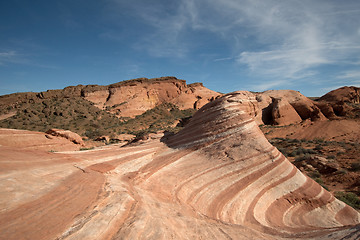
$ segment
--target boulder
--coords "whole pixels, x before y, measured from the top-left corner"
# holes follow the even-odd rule
[[[335,113],[332,105],[327,102],[323,101],[319,102],[316,102],[316,105],[321,111],[324,115],[326,117],[331,120],[333,120],[338,119],[338,118]]]
[[[319,173],[324,174],[334,173],[335,172],[341,169],[338,163],[329,160],[323,157],[317,156],[310,156],[306,161],[307,163],[317,169]]]
[[[108,136],[102,136],[98,137],[94,140],[97,141],[102,141],[107,143],[108,141],[109,143],[110,137]]]
[[[135,139],[136,135],[130,134],[121,134],[117,136],[116,139],[118,139],[120,141],[130,141],[134,139]]]
[[[72,142],[76,144],[84,145],[84,143],[82,139],[78,134],[73,132],[69,130],[55,129],[50,129],[45,133],[54,136],[62,137],[67,139]]]
[[[295,110],[290,104],[288,101],[282,98],[274,98],[273,103],[272,112],[273,124],[278,125],[287,125],[301,122],[302,120],[301,118]]]

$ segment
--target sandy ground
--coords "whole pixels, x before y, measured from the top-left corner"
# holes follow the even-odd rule
[[[335,141],[339,142],[343,141],[348,142],[355,142],[360,143],[360,123],[359,119],[344,119],[340,120],[335,120],[317,121],[313,122],[309,121],[305,121],[301,123],[287,126],[279,127],[264,127],[263,129],[269,139],[270,138],[281,137],[281,138],[302,139],[312,140],[316,139],[320,139],[328,141]]]

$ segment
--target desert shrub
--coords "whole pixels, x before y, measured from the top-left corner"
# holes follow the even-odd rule
[[[319,144],[318,145],[317,144],[313,150],[320,151],[318,150],[323,150],[323,146]]]
[[[316,179],[321,177],[321,174],[316,170],[309,172],[308,175],[309,177],[315,180]]]
[[[287,139],[283,138],[278,137],[274,138],[274,139],[282,141],[285,141]]]
[[[295,150],[295,155],[303,155],[307,152],[306,151],[304,148],[300,147],[299,148]]]
[[[360,162],[354,162],[356,163],[352,163],[351,166],[350,170],[353,171],[360,171]]]
[[[318,143],[323,143],[324,141],[324,139],[316,138],[313,140]]]
[[[287,155],[290,157],[295,157],[297,155],[293,152],[292,152]]]
[[[288,155],[287,149],[279,147],[278,149],[286,158]]]
[[[320,178],[314,178],[313,180],[320,184],[324,184],[323,180]]]
[[[310,154],[306,153],[307,154],[303,154],[301,155],[296,157],[295,160],[297,162],[303,161],[310,158]]]
[[[355,194],[350,192],[335,192],[335,197],[344,202],[355,209],[360,209],[360,201],[359,197]]]
[[[345,169],[339,169],[339,170],[335,172],[338,174],[342,174],[342,175],[347,173],[347,170]]]
[[[91,150],[95,148],[94,147],[90,147],[88,148],[80,148],[80,152],[81,151]]]
[[[317,152],[312,149],[306,149],[306,153],[311,154],[316,154]]]

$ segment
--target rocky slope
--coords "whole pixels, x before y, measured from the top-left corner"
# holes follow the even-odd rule
[[[212,99],[221,94],[205,88],[201,83],[186,84],[186,80],[181,80],[174,77],[163,77],[151,79],[142,78],[124,81],[106,86],[92,85],[86,85],[70,86],[60,90],[49,90],[45,92],[35,93],[19,93],[0,96],[0,107],[3,109],[10,109],[14,108],[20,103],[27,102],[31,103],[36,102],[41,102],[45,99],[82,98],[91,102],[97,107],[101,109],[105,109],[122,117],[133,117],[141,114],[150,109],[163,103],[171,103],[177,106],[182,110],[192,108],[198,109]]]
[[[254,107],[259,101],[248,92],[235,92],[224,96],[209,103],[200,109],[182,131],[175,135],[167,135],[159,139],[154,139],[120,148],[115,145],[89,151],[56,153],[37,152],[0,146],[1,191],[0,212],[0,239],[7,239],[64,239],[258,239],[359,239],[360,217],[359,213],[334,197],[314,181],[304,175],[267,141],[254,120]]]
[[[340,88],[339,88],[332,91],[326,94],[319,99],[319,101],[334,102],[342,102],[355,103],[359,104],[360,102],[360,88],[352,86],[348,87],[349,86],[345,86]]]
[[[165,130],[174,126],[181,118],[191,116],[199,108],[220,94],[206,88],[200,83],[196,83],[187,85],[185,81],[170,77],[147,79],[143,78],[125,81],[106,86],[91,85],[83,86],[73,86],[60,90],[50,90],[39,93],[19,93],[0,96],[0,127],[41,131],[46,131],[50,128],[66,129],[94,139],[104,135],[116,137],[116,135],[123,133],[130,133],[135,134],[140,131],[152,131]]]
[[[177,106],[182,110],[192,108],[198,109],[208,102],[220,94],[206,88],[200,83],[196,83],[187,85],[185,80],[179,80],[174,77],[164,77],[162,78],[149,79],[143,78],[118,83],[107,86],[101,90],[83,90],[82,93],[85,98],[93,103],[100,108],[110,109],[109,111],[123,117],[132,117],[139,115],[152,108],[163,103],[171,103]]]

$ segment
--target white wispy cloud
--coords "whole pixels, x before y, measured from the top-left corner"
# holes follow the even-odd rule
[[[158,57],[168,57],[183,58],[188,54],[189,48],[189,44],[186,39],[186,35],[188,32],[191,20],[191,12],[187,8],[188,3],[186,1],[182,1],[166,4],[159,1],[152,2],[146,1],[139,1],[136,3],[127,7],[136,12],[136,16],[138,19],[142,19],[143,23],[149,27],[143,32],[143,37],[134,42],[133,47],[139,50],[146,50],[151,56]]]
[[[354,79],[358,81],[360,81],[360,70],[355,70],[351,71],[346,71],[341,73],[341,74],[336,77],[339,79]]]
[[[7,66],[11,64],[22,65],[26,65],[41,68],[54,69],[58,69],[58,67],[53,65],[46,64],[40,63],[33,59],[35,57],[30,54],[20,53],[19,51],[11,50],[6,50],[8,51],[4,51],[0,52],[0,66]]]
[[[223,43],[223,48],[232,50],[228,56],[214,56],[213,63],[226,60],[233,61],[241,68],[247,68],[249,76],[268,77],[272,83],[264,83],[263,87],[272,87],[285,81],[289,83],[320,74],[319,66],[342,65],[353,65],[355,68],[359,61],[360,47],[360,29],[358,25],[360,18],[360,1],[350,1],[342,2],[326,0],[294,0],[290,1],[270,0],[224,0],[220,1],[206,0],[180,0],[175,3],[165,4],[161,1],[137,1],[135,8],[138,15],[153,31],[146,34],[144,38],[133,45],[138,49],[147,51],[151,56],[162,57],[192,58],[192,48],[202,43],[193,41],[192,34],[205,32],[212,34],[213,38]]]
[[[288,81],[284,80],[272,80],[268,79],[270,80],[263,81],[256,84],[251,84],[247,86],[248,88],[253,90],[254,91],[264,91],[266,90],[278,88],[280,86],[286,86],[288,83]]]
[[[4,65],[6,63],[10,63],[16,61],[16,60],[18,56],[18,54],[14,51],[2,51],[4,52],[0,52],[0,65]]]

